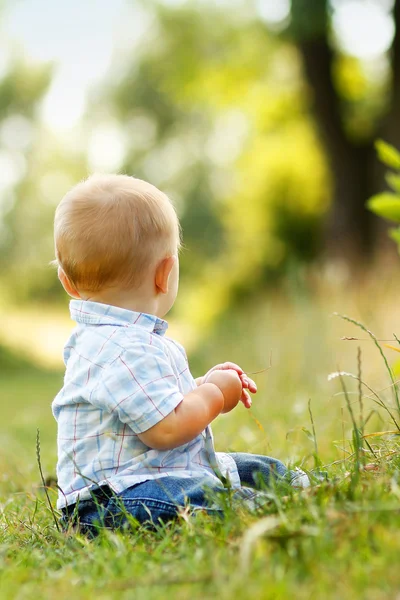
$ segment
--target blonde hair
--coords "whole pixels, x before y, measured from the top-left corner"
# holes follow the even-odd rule
[[[180,242],[180,228],[176,213],[168,197],[154,186],[144,181],[125,175],[92,175],[86,180],[78,184],[65,195],[56,209],[54,227],[56,261],[77,290],[95,292],[116,285],[122,289],[129,289],[139,285],[146,270],[168,254],[174,254]]]

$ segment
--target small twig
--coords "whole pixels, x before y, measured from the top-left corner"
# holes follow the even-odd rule
[[[251,409],[248,409],[248,412],[253,420],[256,424],[259,429],[265,434],[266,434],[265,430],[263,426],[260,421],[256,418]]]
[[[272,352],[271,350],[270,355],[269,366],[263,369],[253,372],[247,372],[244,374],[249,375],[253,375],[260,374],[266,372],[270,369],[272,368]]]
[[[258,371],[252,372],[247,372],[244,374],[249,375],[255,375],[263,373],[268,371],[271,367],[267,367],[267,368],[262,369]]]
[[[57,531],[60,532],[60,529],[57,518],[48,493],[47,487],[43,473],[41,462],[40,449],[40,432],[38,427],[37,431],[36,444],[36,454],[38,466],[43,486],[49,506],[51,512],[54,520]]]
[[[373,437],[378,437],[390,435],[399,435],[399,432],[395,430],[391,430],[387,431],[380,431],[367,434],[363,435],[364,439],[366,438]]]
[[[374,396],[365,395],[365,399],[370,399],[387,411],[391,418],[394,424],[400,431],[400,427],[390,409],[383,401],[379,396],[377,392],[364,381],[361,380],[361,382]],[[359,381],[359,377],[351,373],[342,371],[342,372],[331,373],[328,377],[328,381],[332,380],[340,375],[350,377]],[[391,388],[399,383],[400,383],[400,380],[396,380],[395,382],[386,387],[379,390],[379,393]],[[341,391],[340,394],[344,394]],[[358,393],[357,391],[353,393]]]
[[[374,334],[361,323],[353,318],[337,313],[333,313],[337,316],[344,320],[349,322],[363,330],[372,340],[380,353],[390,377],[391,380],[394,385],[393,386],[394,395],[397,409],[400,414],[400,401],[397,388],[395,384],[393,373],[390,367],[386,357],[379,343],[379,341]]]
[[[343,459],[339,459],[330,463],[323,465],[322,468],[329,468],[347,461],[348,459],[347,457]],[[391,456],[396,455],[399,453],[395,451],[392,451],[378,457],[378,460],[383,460]],[[354,454],[350,455],[353,456],[353,455]]]
[[[349,337],[346,336],[339,338],[343,341],[371,341],[371,338],[365,338]],[[396,339],[384,339],[374,338],[379,342],[391,342],[398,341],[396,337]],[[335,315],[340,316],[344,318],[342,315],[338,315],[336,312]]]

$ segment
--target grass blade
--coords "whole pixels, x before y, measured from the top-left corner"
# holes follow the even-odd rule
[[[352,318],[342,314],[338,313],[333,313],[338,317],[355,325],[360,328],[369,335],[378,349],[381,355],[393,385],[394,394],[397,408],[397,409],[400,414],[400,404],[398,392],[393,374],[382,348],[377,339],[376,336],[361,323]]]
[[[60,532],[60,528],[58,522],[58,520],[51,502],[48,492],[46,482],[44,477],[41,463],[40,446],[40,432],[37,428],[36,445],[36,454],[39,471],[41,479],[51,513],[52,514],[57,531]]]

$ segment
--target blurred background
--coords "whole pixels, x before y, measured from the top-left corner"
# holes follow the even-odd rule
[[[250,413],[240,408],[215,423],[217,448],[264,452],[311,467],[314,447],[304,429],[310,429],[308,403],[310,399],[322,458],[328,462],[342,455],[343,440],[351,429],[338,383],[326,381],[330,371],[357,371],[357,346],[361,347],[363,376],[380,390],[390,385],[370,341],[341,341],[341,336],[367,336],[333,315],[335,311],[360,319],[383,340],[400,331],[398,274],[400,262],[394,244],[387,239],[385,225],[364,208],[368,198],[384,188],[384,170],[377,161],[373,142],[380,137],[400,148],[400,3],[393,0],[108,0],[3,0],[0,5],[0,443],[1,485],[14,490],[25,489],[27,478],[36,481],[35,450],[36,428],[41,431],[42,459],[47,473],[55,472],[55,424],[49,407],[62,382],[62,348],[73,325],[68,316],[68,301],[49,262],[54,258],[52,224],[55,207],[71,185],[93,172],[124,172],[150,181],[170,195],[180,216],[184,238],[180,295],[170,317],[170,334],[186,345],[195,377],[217,362],[233,359],[254,375],[260,389]],[[373,414],[369,427],[385,429],[385,416]],[[399,370],[394,351],[387,356],[396,374]],[[365,411],[374,410],[373,400],[365,398]]]

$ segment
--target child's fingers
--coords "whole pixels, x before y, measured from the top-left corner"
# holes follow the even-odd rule
[[[246,390],[243,389],[242,392],[241,400],[244,405],[246,408],[250,408],[252,404],[252,400],[249,394]]]
[[[247,375],[244,374],[240,376],[240,377],[243,387],[243,388],[247,389],[252,393],[256,393],[257,391],[257,386],[254,381],[247,376]]]
[[[216,365],[209,370],[205,375],[202,382],[206,382],[208,376],[213,372],[217,370],[233,370],[237,373],[240,378],[244,373],[240,366],[235,363],[231,362],[227,362],[220,364]]]
[[[227,370],[232,369],[230,370],[235,370],[238,374],[240,376],[244,373],[240,366],[235,363],[231,362],[226,362],[218,366],[218,368],[223,370]]]
[[[242,385],[244,389],[248,389],[249,385],[249,381],[248,377],[244,374],[240,376],[240,379],[242,383]]]
[[[250,392],[255,393],[257,392],[257,386],[255,382],[252,379],[248,378],[248,382],[249,384],[248,388]]]

